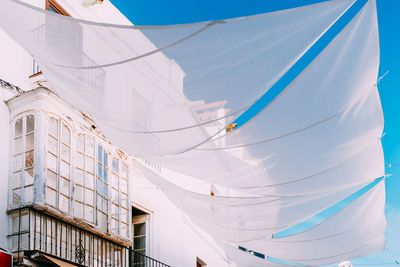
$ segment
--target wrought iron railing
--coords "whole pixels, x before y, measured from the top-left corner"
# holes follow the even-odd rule
[[[19,261],[25,258],[31,258],[37,255],[48,255],[79,266],[124,267],[171,267],[171,266],[132,249],[121,245],[80,228],[62,220],[36,210],[32,208],[22,208],[9,213],[11,224],[10,234],[8,236],[14,257],[14,261]]]
[[[22,93],[24,91],[21,88],[8,82],[1,79],[0,80],[0,87],[6,88],[14,92],[18,93]]]
[[[171,267],[171,266],[161,262],[143,254],[132,249],[130,251],[130,258],[129,256],[130,266],[133,267]]]
[[[16,262],[24,257],[30,257],[38,254],[49,255],[80,266],[104,266],[129,267],[129,248],[118,244],[56,218],[29,208],[25,208],[16,211],[9,214],[11,221],[11,232],[8,236],[11,244],[11,248],[15,258]]]

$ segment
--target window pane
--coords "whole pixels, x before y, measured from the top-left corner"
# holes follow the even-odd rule
[[[19,232],[19,218],[18,213],[16,214],[14,213],[11,218],[11,234],[14,234]]]
[[[121,169],[121,175],[122,177],[127,178],[128,174],[127,173],[127,165],[123,163]]]
[[[94,205],[93,199],[94,195],[94,191],[93,191],[89,189],[85,189],[85,203],[90,205]]]
[[[21,189],[16,189],[14,190],[13,191],[13,205],[15,206],[20,204],[21,202]]]
[[[122,223],[120,225],[120,236],[124,237],[128,237],[128,224]]]
[[[103,204],[102,211],[106,213],[108,212],[108,201],[107,200],[103,198]]]
[[[24,202],[27,203],[33,202],[33,186],[27,186],[29,187],[25,187],[24,196]]]
[[[107,182],[108,180],[108,172],[106,168],[103,168],[103,180]]]
[[[33,134],[28,134],[26,137],[26,147],[25,151],[29,151],[34,149],[34,134],[32,133]]]
[[[84,152],[84,136],[80,134],[77,137],[77,151]]]
[[[98,221],[98,225],[100,228],[101,229],[105,231],[107,230],[107,217],[104,213],[100,212],[96,213],[99,215],[97,217]]]
[[[62,142],[68,145],[70,145],[70,131],[66,125],[64,124],[62,124]]]
[[[28,115],[26,119],[26,124],[27,122],[26,128],[26,132],[28,133],[34,131],[34,116],[32,115]]]
[[[22,134],[22,119],[18,119],[16,122],[15,127],[15,137],[21,136]]]
[[[54,207],[56,206],[56,191],[53,190],[48,187],[46,189],[46,203]]]
[[[75,202],[75,216],[79,218],[83,219],[83,204],[78,202]]]
[[[102,209],[102,197],[99,195],[97,195],[97,207],[98,209]]]
[[[92,207],[85,205],[85,220],[89,222],[93,222],[94,211],[93,207]]]
[[[98,165],[98,173],[97,173],[100,178],[102,178],[103,172],[103,168],[101,164],[99,162]]]
[[[126,193],[128,192],[127,187],[127,180],[126,180],[122,178],[120,180],[120,190],[125,193]]]
[[[69,198],[64,196],[65,195],[60,195],[60,210],[66,213],[70,212],[69,211]]]
[[[57,139],[49,135],[48,138],[48,150],[54,154],[57,155],[58,153],[58,143]]]
[[[119,225],[118,221],[117,221],[114,219],[111,220],[111,225],[110,230],[112,234],[118,234],[118,223]]]
[[[134,239],[134,247],[135,251],[137,249],[145,249],[146,245],[146,237],[139,237]]]
[[[67,162],[70,162],[70,148],[64,144],[62,144],[61,147],[61,159],[62,159]]]
[[[48,157],[47,158],[47,164],[48,168],[54,171],[55,172],[57,172],[57,157],[50,153],[47,153]]]
[[[84,155],[78,152],[77,154],[76,152],[76,166],[80,168],[80,169],[84,169]]]
[[[80,185],[84,185],[85,181],[84,176],[84,171],[83,171],[79,169],[75,169],[75,183],[76,183]]]
[[[58,138],[58,120],[57,120],[53,118],[49,118],[48,123],[49,123],[48,128],[49,126],[49,134],[51,134],[53,136]]]
[[[48,121],[48,130],[49,134],[53,135],[54,137],[58,137],[58,122],[57,120],[53,118],[49,118]]]
[[[127,209],[121,208],[120,220],[123,222],[128,222],[128,211]]]
[[[121,206],[127,209],[128,209],[128,196],[122,193],[120,195],[120,200]]]
[[[86,176],[86,187],[94,190],[94,175],[89,173],[87,173]]]
[[[98,161],[101,162],[102,162],[102,155],[103,149],[101,145],[98,145]]]
[[[17,172],[13,174],[13,178],[12,187],[13,189],[18,188],[21,186],[21,172]]]
[[[90,157],[86,157],[86,171],[88,171],[92,173],[94,173],[94,159]]]
[[[118,176],[113,173],[112,172],[110,177],[112,178],[110,180],[111,186],[117,189],[118,189]]]
[[[137,223],[139,224],[134,224],[134,236],[142,236],[146,234],[146,224],[144,223]]]
[[[26,152],[25,155],[25,167],[28,168],[33,166],[34,162],[34,152],[32,151],[28,152]]]
[[[70,182],[67,180],[63,178],[60,178],[60,192],[65,195],[68,196],[70,195]]]
[[[104,186],[103,193],[104,197],[108,198],[108,185],[104,183],[103,186]]]
[[[86,144],[86,148],[85,153],[88,155],[94,156],[94,150],[95,152],[94,143],[94,138],[89,136],[86,136],[85,141],[86,141],[85,146]]]
[[[21,154],[14,156],[14,158],[13,171],[17,171],[22,169],[22,154]]]
[[[103,182],[100,180],[98,180],[97,183],[97,190],[98,194],[102,195],[102,196],[104,195],[103,190]]]
[[[111,189],[111,198],[112,202],[118,203],[118,191],[114,189]]]
[[[111,210],[111,214],[114,218],[118,219],[119,217],[119,207],[117,205],[113,204],[112,203]]]
[[[103,163],[106,168],[108,164],[108,155],[104,150],[104,159]]]
[[[25,186],[32,185],[34,181],[33,168],[31,168],[25,171]]]
[[[22,137],[20,137],[15,139],[14,140],[14,155],[17,154],[23,153],[22,152]]]
[[[64,178],[69,178],[70,176],[70,165],[67,163],[63,161],[62,160],[60,164],[61,172],[61,176],[66,177]]]
[[[52,172],[53,171],[48,170],[47,175],[48,173],[47,178],[48,178],[47,181],[47,186],[52,187],[50,188],[56,189],[57,187],[57,177],[56,173]]]
[[[119,160],[115,158],[113,158],[112,163],[112,171],[116,173],[117,175],[119,172]]]
[[[84,201],[84,190],[82,186],[76,185],[74,193],[75,197],[75,200],[82,202]]]

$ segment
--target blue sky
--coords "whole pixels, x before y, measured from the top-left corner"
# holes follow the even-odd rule
[[[378,15],[380,34],[381,56],[380,75],[390,71],[380,83],[379,87],[385,118],[385,135],[382,140],[384,148],[385,160],[388,172],[393,175],[386,180],[387,198],[386,216],[388,221],[387,240],[387,246],[394,257],[400,260],[400,194],[395,194],[400,187],[400,121],[398,117],[400,113],[400,87],[400,21],[399,16],[400,0],[377,0]],[[187,23],[208,20],[229,18],[262,13],[320,2],[315,0],[213,0],[131,0],[111,0],[135,25],[157,25]],[[354,266],[397,266],[388,250],[353,261]],[[389,170],[389,164],[393,165]]]

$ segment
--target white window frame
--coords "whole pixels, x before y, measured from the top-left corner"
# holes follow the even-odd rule
[[[10,209],[21,207],[28,204],[34,203],[35,199],[34,194],[35,178],[37,157],[36,155],[37,151],[36,146],[36,140],[38,133],[37,126],[37,114],[34,112],[24,112],[13,119],[12,123],[10,139],[9,166],[9,183],[8,187],[9,191],[8,206]],[[32,166],[26,167],[26,156],[28,152],[33,152],[33,162]],[[26,147],[26,140],[28,135],[33,135],[33,147],[27,151]],[[21,120],[22,124],[21,135],[16,138],[15,134],[16,123]],[[27,118],[31,116],[33,117],[33,131],[27,132]],[[17,154],[15,152],[15,141],[17,138],[21,138],[21,151]],[[13,198],[14,196],[14,190],[20,190],[20,199],[18,204],[14,204]],[[32,182],[27,185],[26,182],[26,178],[27,178],[25,174],[28,170],[32,170]],[[21,155],[21,161],[19,169],[15,169],[15,155]],[[32,192],[31,193],[31,200],[26,202],[26,196],[25,192],[27,187],[31,187]],[[19,171],[19,186],[14,188],[14,174],[17,174]]]
[[[66,121],[59,117],[52,114],[49,114],[46,119],[47,128],[46,135],[47,148],[45,156],[46,158],[46,169],[47,173],[46,178],[46,188],[45,192],[46,196],[45,203],[50,206],[68,214],[70,214],[72,210],[72,183],[73,179],[72,170],[72,159],[73,155],[72,144],[73,136],[72,132],[72,128]],[[55,190],[51,186],[49,190],[56,191],[55,207],[47,202],[48,192],[47,190],[49,186],[48,184],[49,178],[49,172],[54,172],[49,169],[49,165],[48,156],[49,153],[56,157],[56,168],[55,172],[56,176],[56,186]],[[68,161],[69,166],[68,170],[69,176],[64,178],[61,173],[61,165],[64,161],[62,158],[63,135],[63,124],[69,131],[69,144],[65,144],[69,149],[69,163]],[[61,191],[61,179],[68,180],[69,184],[68,191],[69,196],[66,196],[69,198],[67,207],[68,211],[62,210],[60,204],[61,195],[65,195]],[[57,136],[53,136],[53,135],[50,131],[49,123],[52,118],[57,122]],[[56,138],[57,146],[56,156],[54,152],[50,151],[49,140],[51,138]]]

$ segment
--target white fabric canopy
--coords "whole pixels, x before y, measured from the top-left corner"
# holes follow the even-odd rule
[[[328,258],[339,255],[346,254],[341,260],[348,260],[348,253],[361,244],[365,244],[372,240],[383,237],[386,225],[384,212],[385,202],[385,184],[381,181],[375,187],[334,215],[313,228],[295,235],[279,238],[260,239],[247,242],[241,243],[239,245],[258,252],[265,253],[273,257],[301,264],[313,264],[313,260],[309,261],[306,259]],[[377,244],[373,249],[371,246],[371,254],[384,246],[383,242]],[[327,264],[331,263],[328,259],[325,263],[318,264]]]
[[[381,139],[384,123],[382,110],[376,85],[379,63],[378,27],[375,0],[370,0],[301,74],[246,123],[229,131],[224,130],[275,85],[282,77],[351,7],[354,1],[334,0],[312,5],[248,17],[180,25],[150,26],[117,25],[70,18],[51,13],[17,0],[0,0],[0,27],[29,52],[39,64],[54,91],[68,103],[92,117],[96,125],[111,142],[142,162],[141,170],[150,181],[162,188],[171,201],[189,215],[192,220],[218,240],[230,259],[242,266],[284,266],[261,259],[237,249],[228,242],[239,244],[277,258],[309,265],[329,264],[375,252],[383,247],[385,224],[383,210],[385,190],[383,182],[336,215],[308,231],[281,239],[270,239],[273,234],[298,224],[350,195],[385,174]],[[209,188],[222,189],[214,197],[172,182],[176,174],[185,175]],[[146,165],[160,164],[159,172]]]
[[[101,130],[115,144],[133,155],[160,155],[171,154],[191,148],[224,129],[234,119],[227,114],[236,114],[254,102],[290,67],[349,5],[350,1],[338,0],[266,14],[230,20],[171,26],[142,27],[138,26],[124,27],[86,22],[54,14],[22,4],[18,1],[2,0],[1,27],[34,56],[56,93],[69,103],[93,117]],[[192,101],[227,101],[226,108],[231,111],[216,118],[221,126],[214,126],[215,120],[202,119],[195,109]],[[161,53],[156,51],[174,43]],[[203,123],[207,125],[191,127]]]
[[[276,233],[303,221],[308,218],[329,207],[365,186],[366,184],[348,188],[347,190],[332,191],[328,193],[293,197],[279,197],[263,196],[243,197],[221,196],[214,196],[202,194],[185,190],[167,181],[142,165],[141,169],[144,176],[148,178],[151,182],[159,186],[173,203],[184,211],[190,216],[192,220],[216,238],[231,242],[241,242],[266,237],[270,237]]]

